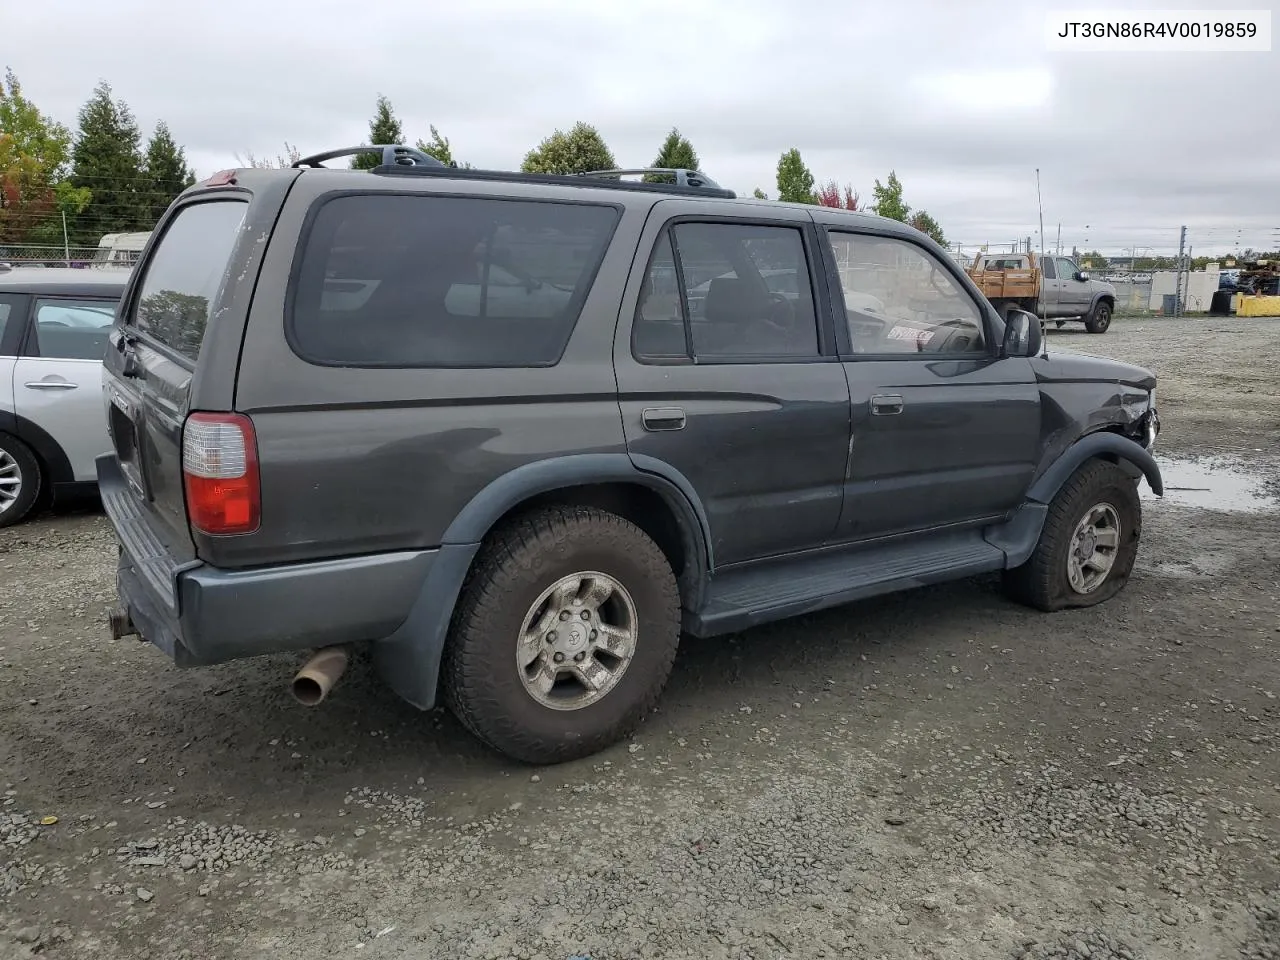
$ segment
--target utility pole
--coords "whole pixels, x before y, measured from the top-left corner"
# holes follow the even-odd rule
[[[69,244],[65,209],[61,214],[62,230],[64,238],[64,254],[66,266],[70,268]]]
[[[1181,284],[1184,252],[1185,248],[1187,228],[1184,224],[1181,228],[1176,272],[1175,277],[1175,293],[1174,318],[1180,317],[1182,313],[1182,291]]]
[[[1045,253],[1045,239],[1043,217],[1043,210],[1040,181],[1040,173],[1039,168],[1035,168],[1036,178],[1037,196],[1039,215],[1040,237],[1040,262],[1043,264]],[[1030,238],[1028,238],[1028,254],[1030,251]]]
[[[1057,226],[1056,253],[1056,255],[1061,255],[1061,223],[1059,222]]]

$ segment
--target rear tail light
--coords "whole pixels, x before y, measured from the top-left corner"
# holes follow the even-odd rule
[[[183,433],[183,472],[188,518],[194,529],[209,535],[230,535],[251,533],[259,529],[261,513],[261,492],[255,433],[251,419],[241,414],[215,413],[192,413],[187,418]]]

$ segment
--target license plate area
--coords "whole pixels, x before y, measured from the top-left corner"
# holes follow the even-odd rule
[[[147,499],[141,472],[138,435],[137,427],[131,415],[130,404],[118,395],[112,395],[109,411],[109,426],[122,472],[126,480],[140,498]]]

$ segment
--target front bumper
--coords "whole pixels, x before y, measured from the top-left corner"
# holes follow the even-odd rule
[[[125,480],[113,455],[98,459],[99,483],[104,507],[121,541],[116,579],[120,610],[141,637],[162,650],[179,666],[205,665],[266,654],[382,639],[393,634],[407,618],[438,553],[434,550],[405,551],[240,570],[217,569],[197,560],[182,562],[166,549],[146,509]]]

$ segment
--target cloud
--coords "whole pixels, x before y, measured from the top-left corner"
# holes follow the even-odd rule
[[[69,125],[99,78],[130,104],[146,131],[163,117],[201,174],[236,164],[236,154],[276,155],[286,140],[306,152],[361,142],[378,93],[389,97],[411,141],[436,124],[460,157],[477,165],[512,169],[539,139],[580,119],[598,125],[621,164],[645,165],[673,124],[691,138],[709,175],[745,194],[758,185],[772,194],[778,154],[797,146],[817,176],[851,183],[868,200],[876,179],[896,170],[912,207],[929,209],[953,239],[971,243],[1025,236],[1037,230],[1035,168],[1040,168],[1049,241],[1062,221],[1063,244],[1117,249],[1140,243],[1171,253],[1183,223],[1199,248],[1280,247],[1280,113],[1270,104],[1277,73],[1273,54],[1138,54],[1049,52],[1044,48],[1044,5],[908,1],[878,5],[819,0],[617,3],[580,0],[476,0],[470,5],[225,0],[215,5],[49,1],[5,10],[6,34],[24,39],[5,53],[33,100]]]

